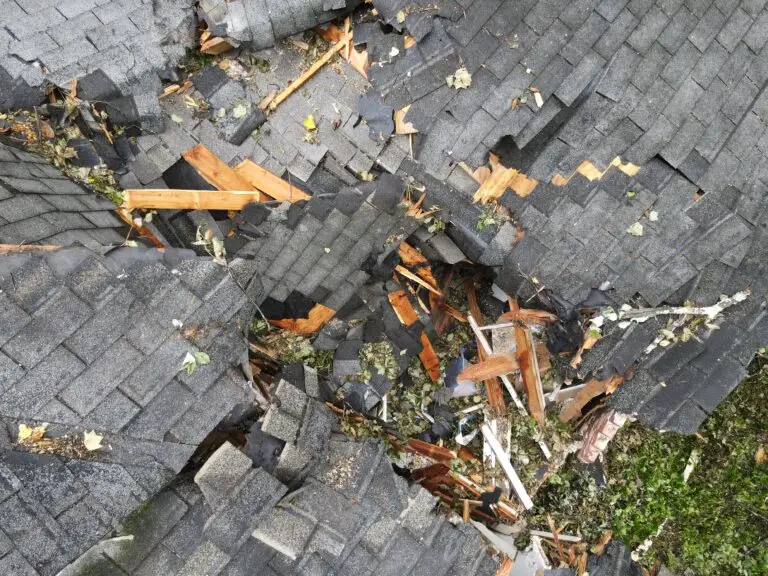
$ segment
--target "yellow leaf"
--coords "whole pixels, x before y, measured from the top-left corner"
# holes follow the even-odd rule
[[[25,424],[19,424],[18,442],[31,443],[39,442],[43,437],[48,426],[47,422],[35,427],[31,427]]]
[[[89,431],[85,430],[84,433],[83,443],[86,449],[90,451],[98,450],[102,447],[101,443],[104,437],[93,431]]]
[[[307,116],[307,117],[303,122],[304,127],[308,130],[315,130],[317,127],[314,118],[312,114],[311,114]]]
[[[402,23],[405,22],[406,16],[405,12],[403,10],[399,10],[396,15],[396,19],[398,23]]]

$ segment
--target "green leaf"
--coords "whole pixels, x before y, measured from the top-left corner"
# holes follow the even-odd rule
[[[207,353],[200,351],[194,353],[194,358],[197,364],[204,365],[211,364],[211,359]]]
[[[183,118],[176,114],[172,114],[171,116],[171,120],[176,123],[180,125],[184,122]]]

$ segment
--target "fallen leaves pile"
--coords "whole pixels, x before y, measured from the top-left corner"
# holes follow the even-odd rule
[[[82,436],[63,436],[46,438],[48,423],[32,426],[22,423],[19,427],[17,439],[17,445],[32,453],[41,454],[52,454],[61,456],[71,459],[88,459],[93,457],[93,453],[102,449],[103,436],[94,431],[85,430]]]

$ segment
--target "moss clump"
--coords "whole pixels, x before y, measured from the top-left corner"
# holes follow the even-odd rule
[[[606,451],[604,464],[608,485],[600,489],[584,467],[572,461],[549,479],[535,498],[536,507],[528,520],[531,527],[547,529],[546,513],[551,513],[558,527],[567,523],[567,532],[579,533],[589,542],[595,543],[607,529],[633,549],[650,537],[653,543],[641,561],[649,567],[658,558],[675,572],[693,576],[768,575],[768,461],[765,456],[768,445],[768,370],[761,360],[752,367],[751,375],[718,408],[702,426],[697,436],[685,437],[675,434],[652,431],[637,423],[627,426],[618,433]],[[683,473],[694,449],[701,456],[686,484]]]

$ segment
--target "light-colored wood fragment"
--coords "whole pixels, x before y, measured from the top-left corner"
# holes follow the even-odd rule
[[[568,184],[570,180],[570,176],[569,178],[564,177],[558,173],[554,175],[551,181],[551,183],[555,186],[560,187],[564,186]]]
[[[294,332],[301,335],[309,335],[313,334],[319,330],[329,321],[335,316],[336,311],[317,303],[310,311],[307,318],[295,319],[270,320],[270,323],[280,328]]]
[[[233,191],[257,191],[260,201],[267,198],[230,167],[201,143],[192,148],[182,153],[184,159],[208,182],[218,190]]]
[[[473,178],[482,185],[491,177],[491,170],[486,166],[481,166],[476,169],[472,174]]]
[[[225,191],[160,189],[130,189],[123,192],[123,203],[121,207],[127,210],[141,209],[233,210],[239,210],[249,203],[262,201],[263,195],[256,191],[251,190]]]
[[[499,323],[517,320],[532,324],[552,324],[558,321],[557,315],[543,310],[531,309],[520,309],[516,310],[511,310],[502,314],[498,319]]]
[[[201,45],[200,50],[201,53],[209,55],[220,55],[233,49],[232,45],[228,43],[224,38],[214,37],[209,39]]]
[[[525,197],[531,194],[538,184],[538,181],[518,171],[518,172],[511,177],[507,187],[511,188],[519,197]]]
[[[470,365],[458,374],[457,380],[465,380],[480,381],[511,373],[519,369],[518,363],[514,355],[510,354],[496,354],[488,357],[479,363]]]
[[[593,379],[586,383],[571,400],[566,403],[561,410],[558,416],[562,422],[567,422],[580,415],[584,406],[594,398],[605,393],[613,393],[623,380],[622,376],[615,376],[609,379],[603,380]]]
[[[309,200],[311,196],[264,168],[255,163],[250,158],[243,161],[234,169],[238,176],[255,188],[272,198],[281,202],[286,201],[293,203],[302,200]]]
[[[507,189],[509,181],[517,172],[514,168],[506,168],[505,169],[492,172],[491,176],[482,184],[476,192],[473,199],[475,203],[479,202],[483,204],[501,197]]]
[[[270,104],[270,108],[273,109],[279,105],[290,96],[327,63],[349,43],[347,35],[335,44],[319,59],[315,62],[297,78],[289,84],[287,88],[280,92]]]
[[[402,108],[395,111],[393,116],[395,125],[395,133],[405,135],[418,133],[418,131],[411,122],[406,122],[405,117],[411,105],[409,104]]]
[[[440,378],[440,361],[425,331],[422,331],[420,340],[423,347],[421,352],[419,353],[419,357],[427,373],[434,382],[438,382]]]
[[[419,276],[413,273],[402,265],[398,265],[395,267],[395,271],[406,278],[413,281],[439,296],[442,296],[442,293],[433,285],[423,279]]]
[[[598,342],[600,338],[599,334],[592,335],[588,329],[583,342],[582,346],[580,348],[571,360],[570,365],[573,368],[577,368],[581,363],[584,352],[590,349]]]
[[[401,323],[407,326],[413,325],[419,318],[417,313],[404,290],[393,291],[388,293],[388,299],[396,315]]]

